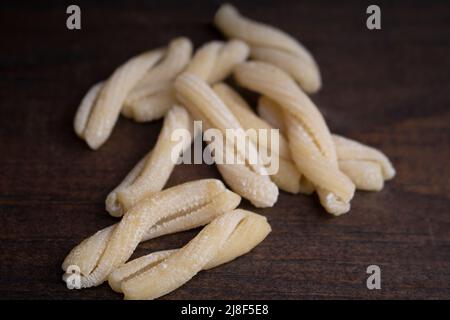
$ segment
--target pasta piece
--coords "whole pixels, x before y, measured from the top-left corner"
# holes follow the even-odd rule
[[[227,213],[217,218],[208,225],[193,239],[181,249],[158,252],[136,259],[116,269],[109,277],[109,284],[116,291],[124,293],[126,299],[154,299],[162,296],[178,288],[188,281],[200,271],[213,268],[217,266],[228,262],[250,251],[263,240],[272,230],[265,217],[248,211],[238,209]]]
[[[277,67],[261,62],[247,62],[235,67],[235,77],[240,84],[247,88],[258,92],[269,97],[282,107],[284,115],[284,122],[286,126],[290,149],[294,161],[299,171],[307,177],[316,187],[321,203],[330,214],[339,215],[349,211],[350,207],[350,201],[354,195],[355,187],[351,180],[339,170],[335,147],[328,128],[323,117],[315,105],[301,90],[289,76]]]
[[[341,171],[345,174],[352,180],[355,185],[357,189],[361,190],[370,191],[380,191],[384,185],[384,181],[381,168],[379,164],[374,162],[357,160],[339,160],[339,167]]]
[[[217,163],[219,170],[227,183],[235,191],[258,207],[262,207],[273,206],[278,197],[278,189],[276,185],[272,183],[269,177],[261,159],[257,159],[257,163],[252,163],[249,161],[249,153],[258,154],[256,147],[250,140],[248,144],[250,152],[238,144],[233,141],[229,141],[235,150],[224,149],[225,157],[228,152],[232,152],[238,157],[245,160],[246,164],[242,165],[236,164],[225,164]],[[243,139],[247,138],[239,122],[229,110],[223,102],[205,82],[193,74],[185,73],[178,77],[175,83],[175,87],[178,100],[182,102],[188,109],[196,120],[203,120],[203,127],[208,126],[212,126],[220,130],[225,134],[227,129],[235,129],[238,136]]]
[[[75,129],[78,135],[86,140],[87,144],[93,149],[99,148],[109,137],[116,122],[123,104],[129,92],[144,75],[147,70],[157,63],[163,54],[163,50],[159,49],[141,54],[131,59],[117,69],[105,83],[100,87],[98,85],[91,89],[83,100],[77,112],[75,119]]]
[[[172,106],[176,105],[178,101],[176,101],[172,84],[167,84],[164,88],[151,95],[149,95],[143,98],[139,99],[134,102],[133,106],[122,111],[125,116],[126,112],[126,117],[131,118],[137,122],[148,122],[162,118]]]
[[[339,167],[342,172],[348,176],[359,190],[372,191],[378,191],[382,189],[384,185],[384,180],[390,180],[395,174],[395,170],[387,157],[378,150],[364,145],[356,141],[333,134],[332,138],[335,145],[337,154]],[[261,116],[276,127],[284,127],[281,110],[273,101],[266,97],[262,96],[259,100],[258,110]]]
[[[137,121],[141,122],[154,120],[162,117],[175,102],[171,87],[174,79],[179,73],[183,71],[190,61],[192,53],[192,43],[188,38],[180,37],[171,41],[168,47],[165,55],[161,62],[143,76],[142,78],[130,92],[125,102],[122,112],[125,116],[130,117]]]
[[[190,130],[192,139],[192,121],[189,115],[185,109],[175,105],[166,115],[163,126],[153,151],[146,156],[145,159],[141,160],[120,185],[113,190],[108,196],[106,200],[106,209],[112,216],[120,216],[142,199],[155,192],[159,191],[163,188],[175,166],[172,157],[173,148],[180,147],[177,141],[172,141],[171,136],[172,132],[177,129],[183,129]],[[192,140],[185,139],[181,149],[175,152],[181,153],[190,146]]]
[[[376,163],[381,167],[381,171],[384,179],[389,180],[393,178],[396,173],[394,168],[388,158],[380,151],[374,148],[365,145],[353,140],[337,135],[333,135],[333,140],[337,148],[337,153],[340,160],[357,160],[368,161]]]
[[[237,40],[231,40],[225,44],[224,44],[222,49],[217,56],[215,65],[208,75],[207,82],[212,84],[223,80],[227,78],[232,72],[234,67],[239,63],[244,62],[248,58],[249,54],[249,49],[248,45],[241,41]]]
[[[74,119],[74,129],[77,135],[81,138],[83,137],[84,130],[89,119],[90,114],[100,91],[103,86],[103,82],[99,82],[90,88],[83,99],[77,111],[76,115]]]
[[[225,4],[220,7],[215,16],[214,23],[227,37],[240,39],[248,43],[251,47],[251,55],[253,59],[264,61],[273,64],[282,69],[294,78],[306,92],[311,93],[317,92],[321,86],[321,78],[318,66],[311,54],[304,46],[295,39],[284,32],[271,26],[251,20],[242,16],[231,4]]]
[[[229,42],[225,43],[218,41],[209,42],[198,49],[186,70],[186,73],[194,74],[205,81],[211,84],[221,81],[228,77],[232,72],[234,67],[238,64],[246,60],[249,54],[249,47],[244,42],[237,40],[230,40]]]
[[[257,116],[239,94],[230,87],[224,83],[219,83],[213,86],[214,91],[225,104],[239,122],[244,129],[264,129],[268,131],[275,129],[265,121]],[[255,144],[259,143],[264,144],[264,147],[270,149],[271,143],[276,143],[276,148],[280,156],[286,159],[290,159],[290,153],[287,141],[282,137],[280,137],[279,141],[262,141],[258,141],[258,139],[253,139]]]
[[[254,139],[253,142],[260,148],[265,148],[272,157],[278,157],[279,164],[279,168],[277,172],[270,177],[280,189],[293,193],[298,193],[300,190],[300,174],[293,163],[291,157],[287,141],[283,136],[279,135],[278,143],[277,149],[278,153],[272,150],[272,140],[264,141],[264,139]],[[220,83],[213,86],[214,91],[219,96],[229,109],[239,121],[245,130],[253,129],[256,130],[267,130],[267,132],[274,129],[273,127],[253,113],[250,108],[242,97],[230,87],[223,83]]]
[[[184,72],[186,73],[194,74],[207,82],[208,78],[216,63],[217,57],[222,49],[224,44],[220,41],[211,41],[201,46],[195,53],[191,61]]]
[[[374,148],[362,144],[356,141],[336,135],[333,135],[333,139],[336,146],[337,153],[339,160],[339,166],[344,173],[348,175],[355,184],[358,189],[369,191],[378,191],[382,189],[384,185],[384,181],[392,179],[395,175],[395,170],[388,158],[380,151]]]
[[[260,117],[266,121],[272,126],[279,129],[284,136],[286,134],[286,130],[283,117],[283,113],[281,109],[270,99],[264,96],[260,96],[258,100],[257,112]]]
[[[144,199],[126,213],[119,223],[101,230],[82,242],[69,253],[62,265],[63,270],[67,270],[72,264],[79,267],[81,271],[81,286],[84,288],[98,285],[102,283],[112,271],[129,259],[139,242],[147,240],[162,235],[194,228],[208,223],[218,216],[236,207],[240,201],[240,197],[225,188],[221,181],[214,179],[204,179],[179,185],[154,194]]]

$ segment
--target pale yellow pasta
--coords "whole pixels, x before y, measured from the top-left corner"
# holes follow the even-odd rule
[[[265,140],[256,139],[252,141],[260,148],[264,148],[270,151],[271,157],[278,157],[279,164],[279,168],[277,172],[270,177],[279,188],[285,191],[293,193],[297,193],[305,190],[300,187],[301,176],[292,161],[287,140],[280,134],[278,141]],[[265,130],[268,132],[274,128],[265,121],[257,116],[250,108],[242,97],[230,87],[223,83],[218,83],[212,87],[216,93],[222,100],[239,121],[244,129]],[[277,153],[272,149],[272,143],[278,142]],[[308,194],[314,190],[308,190]]]
[[[165,114],[172,105],[176,102],[170,88],[174,79],[179,73],[183,71],[190,61],[192,53],[192,44],[190,40],[184,37],[180,37],[171,41],[161,62],[145,74],[128,95],[122,110],[122,114],[135,120],[140,122],[149,121],[160,118]]]
[[[269,131],[275,128],[255,114],[239,94],[229,86],[224,83],[218,83],[213,86],[214,91],[238,120],[241,126],[245,129],[263,129]],[[286,159],[290,159],[290,153],[287,141],[282,137],[277,141],[272,141],[269,139],[266,141],[259,141],[253,137],[251,137],[254,143],[266,144],[263,147],[270,149],[271,143],[275,143],[279,155]]]
[[[381,151],[358,142],[338,135],[333,135],[333,140],[336,146],[337,152],[338,157],[340,161],[347,160],[356,160],[372,162],[376,163],[380,166],[383,177],[386,181],[392,179],[395,175],[395,170],[393,166],[387,157]]]
[[[95,87],[90,90],[78,110],[75,119],[75,128],[78,135],[83,138],[92,149],[97,149],[108,139],[117,120],[124,102],[129,92],[151,67],[159,61],[163,54],[164,50],[158,49],[137,56],[129,60],[115,71],[104,83],[101,88]],[[90,115],[86,116],[87,112]]]
[[[249,48],[247,44],[241,41],[237,40],[231,40],[224,44],[217,57],[214,67],[210,72],[206,81],[211,84],[221,81],[227,78],[232,72],[235,65],[244,61],[248,58],[249,54]]]
[[[193,239],[181,249],[158,252],[136,259],[120,267],[109,276],[109,284],[116,291],[124,293],[126,299],[154,299],[162,296],[178,288],[195,276],[199,271],[212,268],[230,261],[248,252],[261,242],[272,230],[265,217],[245,210],[235,210],[218,217],[208,225]]]
[[[357,189],[361,190],[370,191],[379,191],[383,188],[384,184],[384,180],[381,168],[379,164],[374,162],[357,160],[339,160],[339,166],[340,170],[350,178],[355,185]]]
[[[178,100],[182,102],[188,109],[196,120],[204,121],[203,127],[211,126],[225,133],[229,129],[236,129],[237,135],[244,139],[248,138],[245,132],[242,128],[239,122],[223,102],[214,92],[205,81],[193,74],[185,73],[177,78],[175,85]],[[253,203],[256,207],[262,207],[273,206],[278,197],[278,189],[276,185],[272,183],[268,176],[262,160],[258,159],[257,163],[252,163],[248,161],[249,153],[238,144],[233,141],[228,141],[236,150],[230,150],[224,147],[224,153],[231,152],[235,152],[235,155],[244,159],[246,164],[225,164],[217,163],[219,169],[224,179],[230,186],[233,190]],[[254,154],[258,154],[256,146],[249,140],[248,146]],[[230,138],[225,134],[226,139]]]
[[[227,37],[240,39],[248,43],[251,47],[251,55],[253,59],[264,61],[275,65],[291,75],[307,93],[313,93],[319,90],[321,86],[321,78],[318,66],[311,54],[301,43],[286,33],[272,26],[251,20],[241,15],[236,8],[229,4],[225,4],[220,7],[215,16],[214,23]]]
[[[344,137],[333,134],[332,138],[335,145],[340,170],[350,178],[355,185],[357,189],[368,191],[378,191],[382,189],[384,185],[384,181],[392,178],[395,174],[395,170],[387,157],[380,151]],[[281,132],[285,132],[284,128],[283,115],[280,107],[269,98],[263,96],[259,99],[258,112],[261,116],[275,127],[279,127]]]
[[[232,72],[234,67],[238,64],[246,60],[249,54],[249,47],[244,42],[237,40],[231,40],[227,42],[213,41],[205,44],[198,49],[187,68],[186,69],[186,73],[193,74],[211,84],[221,81],[228,77]]]
[[[212,41],[203,45],[199,48],[196,51],[185,71],[187,73],[194,74],[207,82],[207,80],[211,72],[214,68],[216,63],[217,57],[222,49],[224,44],[222,41]]]
[[[245,87],[267,96],[275,101],[283,109],[285,125],[292,157],[299,171],[307,177],[316,187],[321,203],[327,211],[335,215],[343,214],[350,209],[350,201],[354,195],[355,187],[351,180],[339,170],[335,147],[328,128],[323,117],[315,105],[308,97],[285,72],[278,68],[269,64],[261,62],[245,62],[235,68],[235,76],[238,82]]]
[[[81,138],[83,138],[83,134],[90,116],[91,112],[99,93],[103,86],[103,82],[99,82],[90,88],[82,100],[78,108],[76,115],[74,119],[74,129],[77,135]]]
[[[225,188],[221,181],[213,179],[206,179],[186,183],[155,193],[144,199],[131,209],[127,211],[120,222],[102,230],[85,240],[72,250],[66,258],[62,266],[65,271],[72,265],[78,266],[81,271],[81,287],[87,287],[96,286],[105,281],[109,274],[119,266],[127,261],[139,243],[161,235],[194,228],[206,224],[219,215],[236,207],[240,201],[240,197]]]
[[[144,97],[135,101],[132,106],[122,111],[122,115],[126,113],[126,117],[131,118],[137,122],[148,122],[162,118],[172,106],[176,105],[177,101],[175,97],[172,82],[160,90],[153,94]]]
[[[283,113],[280,107],[275,104],[272,100],[264,96],[260,96],[258,100],[257,112],[260,117],[266,121],[272,126],[279,129],[282,134],[285,135],[286,131],[283,117]]]
[[[166,114],[162,129],[159,135],[154,149],[142,160],[138,164],[130,173],[121,184],[112,191],[108,196],[106,200],[106,209],[112,216],[120,216],[142,199],[154,192],[162,190],[175,166],[172,156],[175,147],[180,148],[178,141],[171,140],[171,135],[174,130],[181,129],[189,130],[191,133],[191,139],[186,139],[183,143],[180,150],[176,151],[181,153],[189,147],[192,141],[193,130],[192,129],[192,120],[187,111],[183,107],[175,106]]]

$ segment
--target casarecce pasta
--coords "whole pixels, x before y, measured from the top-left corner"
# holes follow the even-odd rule
[[[203,129],[210,127],[216,128],[225,133],[227,129],[235,129],[245,140],[245,134],[239,122],[223,102],[205,81],[193,74],[188,73],[184,73],[177,78],[175,85],[178,100],[183,103],[195,119],[203,121]],[[215,161],[217,166],[224,179],[231,188],[233,190],[250,201],[254,205],[258,207],[264,207],[273,206],[278,197],[278,188],[270,179],[261,159],[255,163],[248,162],[249,153],[242,149],[239,144],[234,144],[235,150],[224,147],[225,158],[228,152],[235,152],[237,157],[241,157],[246,160],[244,164],[230,164]],[[250,140],[248,146],[258,155],[256,147]]]
[[[189,65],[186,69],[186,73],[194,74],[208,83],[212,84],[223,80],[231,74],[235,66],[248,58],[249,52],[249,47],[244,42],[237,40],[231,40],[227,42],[217,41],[213,41],[205,44],[197,50]]]
[[[81,271],[81,286],[84,288],[98,285],[105,281],[110,273],[127,261],[139,243],[162,235],[186,230],[207,224],[216,217],[237,207],[240,201],[240,197],[234,193],[226,189],[221,181],[214,179],[206,179],[185,183],[150,195],[125,213],[121,221],[116,224],[101,230],[92,236],[86,239],[73,249],[62,264],[63,270],[68,270],[69,266],[76,265]]]
[[[340,170],[348,176],[359,190],[372,191],[378,191],[382,189],[384,185],[384,181],[392,179],[395,175],[395,170],[388,158],[380,151],[374,148],[344,137],[332,133],[332,138],[335,145]],[[285,127],[283,119],[283,113],[280,107],[269,98],[263,96],[259,98],[258,107],[258,114],[273,126],[280,129],[281,133],[285,133]]]
[[[172,40],[168,46],[143,53],[125,62],[107,79],[93,86],[82,100],[74,120],[74,130],[93,149],[99,148],[108,138],[120,114],[139,122],[146,122],[164,117],[164,122],[155,147],[138,162],[125,178],[106,198],[106,209],[113,216],[123,216],[120,222],[105,228],[84,240],[69,253],[62,265],[68,285],[74,266],[78,267],[82,288],[96,286],[107,280],[113,290],[123,293],[126,299],[155,299],[176,290],[200,272],[228,262],[250,251],[267,237],[272,230],[265,217],[237,208],[243,196],[257,207],[272,207],[278,199],[279,188],[291,193],[311,193],[316,191],[323,206],[330,214],[339,215],[349,211],[355,189],[377,191],[383,189],[384,181],[395,176],[395,170],[387,157],[379,150],[331,133],[320,111],[304,92],[313,93],[321,88],[320,71],[311,53],[299,42],[281,30],[246,18],[230,5],[225,3],[216,14],[213,22],[231,40],[207,42],[192,55],[193,46],[189,39],[182,37]],[[214,151],[211,155],[223,179],[233,191],[228,190],[220,180],[207,179],[188,182],[162,191],[176,163],[174,159],[186,150],[198,133],[192,124],[193,119],[202,121],[204,137],[213,135],[209,129],[217,129],[220,138],[204,139]],[[140,242],[205,225],[202,231],[182,248],[155,252],[127,262]],[[241,86],[259,93],[258,116],[238,93],[222,81],[233,73]],[[275,127],[282,133],[275,138],[270,134],[265,137],[248,132],[272,131]],[[173,139],[173,132],[191,133],[181,142]],[[268,173],[275,160],[278,171]],[[250,55],[255,61],[245,62]],[[240,138],[246,143],[234,142]],[[220,148],[214,148],[218,141]]]
[[[230,261],[248,252],[264,240],[271,230],[266,218],[252,212],[238,209],[224,214],[218,217],[204,228],[199,234],[181,249],[156,252],[133,260],[118,268],[110,274],[108,281],[113,290],[124,293],[126,299],[154,299],[164,295],[178,288],[195,276],[199,271],[210,269]]]
[[[251,20],[242,16],[231,4],[224,4],[218,10],[214,18],[214,23],[227,37],[232,38],[240,39],[248,43],[251,47],[251,58],[267,62],[277,66],[292,76],[306,92],[311,93],[317,92],[321,86],[321,78],[319,69],[312,55],[302,44],[292,37],[284,32],[272,26]]]
[[[110,78],[93,86],[84,97],[77,111],[74,121],[74,128],[77,134],[86,141],[92,149],[97,149],[106,141],[111,133],[121,111],[125,115],[133,118],[137,121],[148,121],[162,117],[165,113],[175,102],[173,95],[173,90],[170,90],[171,80],[189,63],[192,50],[192,44],[188,38],[177,38],[172,41],[167,49],[155,49],[132,58],[116,70]]]
[[[161,49],[156,49],[139,55],[129,60],[115,71],[105,82],[94,85],[83,99],[77,111],[74,122],[74,127],[77,134],[86,141],[89,146],[93,149],[97,149],[108,139],[117,120],[124,102],[132,88],[133,88],[149,69],[153,67],[160,59],[163,55],[164,51]]]
[[[178,74],[183,71],[190,61],[192,53],[192,44],[189,39],[183,37],[172,40],[169,45],[164,56],[159,64],[147,72],[130,92],[126,100],[122,109],[122,114],[139,122],[143,122],[150,121],[161,118],[176,102],[172,85],[173,81]]]
[[[350,201],[354,195],[355,187],[352,181],[339,170],[335,147],[328,128],[322,115],[315,105],[308,97],[284,71],[272,65],[261,62],[248,62],[238,65],[235,69],[235,76],[240,85],[267,96],[272,99],[283,108],[285,124],[291,152],[294,161],[299,171],[307,177],[316,187],[321,203],[327,211],[335,215],[339,215],[349,211],[350,207]]]
[[[292,160],[287,140],[281,135],[279,135],[278,144],[278,153],[271,149],[272,140],[254,139],[253,135],[250,137],[258,148],[265,148],[270,150],[271,157],[278,157],[279,165],[279,169],[275,174],[271,175],[272,179],[279,188],[290,193],[296,193],[300,192],[309,194],[314,191],[312,184],[300,174]],[[256,115],[251,109],[243,98],[235,91],[230,87],[224,83],[219,83],[213,86],[213,89],[239,121],[242,126],[245,130],[252,129],[259,130],[263,129],[269,131],[275,128]]]
[[[164,123],[155,146],[130,172],[125,178],[108,196],[106,200],[106,209],[112,216],[120,216],[129,209],[141,200],[152,193],[162,190],[175,166],[172,157],[173,152],[181,153],[190,146],[194,134],[192,124],[192,119],[184,108],[179,106],[174,106],[165,116]],[[190,130],[191,134],[190,139],[187,137],[183,140],[181,145],[171,139],[172,132],[178,129]],[[174,148],[181,148],[175,152]]]

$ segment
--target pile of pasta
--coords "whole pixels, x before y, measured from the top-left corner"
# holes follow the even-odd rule
[[[71,266],[78,266],[81,288],[96,286],[107,281],[113,290],[124,294],[126,299],[154,299],[169,293],[184,284],[200,271],[216,267],[247,253],[264,240],[271,230],[266,218],[256,213],[238,208],[242,196],[258,208],[275,206],[280,189],[290,193],[317,194],[321,204],[327,212],[336,216],[348,212],[355,190],[380,191],[385,181],[394,177],[395,171],[389,159],[380,151],[356,141],[331,133],[322,114],[308,95],[321,89],[321,75],[317,64],[310,52],[298,41],[279,29],[244,17],[230,4],[221,5],[214,18],[214,25],[230,40],[208,42],[193,52],[193,45],[187,37],[173,39],[167,46],[142,53],[121,65],[109,78],[94,85],[83,98],[74,120],[75,131],[93,149],[99,148],[109,137],[120,114],[141,123],[164,118],[163,126],[155,145],[135,166],[124,179],[106,198],[106,210],[115,217],[121,217],[120,222],[99,231],[76,246],[63,261],[64,280],[72,275]],[[223,154],[232,153],[242,158],[242,162],[234,164],[215,163],[226,185],[218,179],[202,179],[163,189],[176,164],[171,159],[173,153],[181,155],[191,146],[193,137],[200,134],[193,126],[193,120],[202,121],[203,130],[214,128],[224,132],[228,129],[242,129],[243,135],[249,129],[279,129],[281,135],[275,151],[268,142],[250,137],[250,148],[275,153],[279,160],[279,171],[269,176],[266,162],[251,163],[246,152],[237,145],[223,149]],[[154,253],[128,261],[140,242],[202,226],[200,233],[183,247]],[[255,112],[238,92],[223,81],[232,75],[237,84],[260,95]],[[176,128],[191,131],[191,139],[180,144],[170,138]]]

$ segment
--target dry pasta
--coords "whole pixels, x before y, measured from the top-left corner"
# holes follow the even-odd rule
[[[291,36],[280,30],[268,25],[248,19],[240,14],[236,8],[229,4],[225,4],[220,7],[215,16],[214,23],[227,37],[240,39],[248,43],[251,47],[251,57],[254,59],[264,61],[275,65],[291,75],[307,93],[313,93],[319,90],[321,86],[321,78],[319,69],[312,55],[304,46]]]
[[[238,64],[246,60],[249,54],[249,47],[244,42],[237,40],[231,40],[225,43],[220,41],[213,41],[205,44],[197,50],[192,60],[186,69],[186,73],[190,73],[195,75],[207,82],[211,84],[221,81],[228,77],[232,72],[234,67]]]
[[[175,165],[172,158],[172,153],[174,148],[179,146],[177,141],[171,140],[171,135],[174,130],[179,129],[185,129],[191,131],[191,139],[184,141],[180,153],[189,147],[192,141],[193,130],[192,127],[192,120],[187,111],[183,107],[175,106],[165,116],[164,123],[155,146],[153,150],[141,160],[119,185],[109,194],[106,200],[106,209],[112,216],[120,216],[142,199],[149,195],[162,189],[168,180]]]
[[[183,71],[190,61],[192,53],[192,43],[188,38],[180,37],[171,41],[161,62],[145,74],[131,91],[128,95],[122,110],[122,114],[139,122],[146,122],[161,118],[176,102],[175,98],[173,94],[172,83],[174,79],[179,73]]]
[[[101,230],[92,236],[86,239],[73,249],[66,258],[62,266],[65,271],[72,265],[78,266],[81,271],[81,284],[83,288],[99,285],[106,280],[109,274],[119,266],[127,261],[139,243],[162,235],[181,231],[207,224],[216,217],[223,213],[233,209],[239,204],[241,197],[226,189],[221,181],[213,179],[205,179],[182,184],[151,195],[126,212],[121,221],[114,225]]]
[[[331,135],[323,117],[320,112],[314,104],[285,72],[278,68],[269,64],[261,62],[245,62],[235,68],[235,76],[238,82],[245,87],[258,92],[269,97],[282,107],[284,114],[284,120],[292,156],[295,163],[300,172],[306,176],[316,187],[321,203],[327,211],[335,215],[339,215],[349,211],[350,207],[350,201],[354,194],[355,187],[351,180],[339,170],[335,148]]]
[[[196,120],[203,120],[203,127],[212,126],[224,132],[228,129],[242,129],[238,131],[245,140],[245,134],[239,122],[222,101],[214,92],[207,83],[194,74],[186,73],[177,78],[175,85],[178,100],[182,102],[188,109]],[[257,207],[264,207],[273,206],[278,197],[278,189],[276,185],[272,183],[263,164],[262,159],[255,163],[247,162],[248,164],[236,164],[216,163],[220,173],[231,189],[250,201]],[[230,150],[224,147],[224,153],[232,152],[246,160],[248,159],[248,152],[244,149],[240,148],[239,144],[235,144],[236,150]],[[250,140],[248,146],[257,154],[257,148]]]
[[[156,49],[139,55],[129,60],[120,67],[102,84],[97,84],[89,90],[78,109],[74,122],[75,132],[82,138],[83,138],[92,149],[97,149],[108,139],[117,120],[124,102],[129,92],[144,75],[144,74],[158,62],[162,56],[164,51],[161,49]]]
[[[388,158],[380,151],[376,149],[347,138],[332,134],[332,138],[335,145],[340,170],[350,178],[355,185],[357,189],[368,191],[378,191],[382,189],[384,185],[384,181],[393,178],[395,174],[395,170]],[[284,133],[285,129],[283,119],[283,115],[279,107],[269,98],[263,96],[259,98],[258,109],[258,113],[267,121]]]
[[[208,225],[193,239],[181,249],[158,252],[133,260],[115,270],[109,277],[109,284],[116,291],[124,293],[126,299],[154,299],[164,295],[178,288],[195,276],[199,271],[209,269],[228,262],[248,252],[261,242],[272,230],[265,217],[245,210],[235,210],[224,214],[217,218]]]
[[[279,169],[271,178],[279,188],[287,192],[296,193],[300,192],[309,194],[314,191],[313,186],[303,177],[300,174],[292,161],[287,140],[281,135],[279,135],[278,144],[278,148],[279,153],[277,155],[271,148],[273,141],[261,139],[256,139],[253,141],[260,148],[265,148],[270,150],[271,157],[278,157],[279,165]],[[213,89],[239,121],[245,130],[252,129],[258,130],[263,129],[269,131],[275,128],[256,115],[241,96],[229,86],[223,83],[220,83],[213,86]]]

